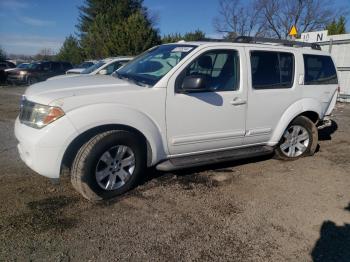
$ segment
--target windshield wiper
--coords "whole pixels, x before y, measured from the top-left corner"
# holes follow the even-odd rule
[[[123,75],[117,72],[114,74],[118,77],[117,78],[124,80],[127,80],[128,81],[136,84],[140,86],[146,87],[150,86],[140,81],[135,80],[135,79],[130,76]]]

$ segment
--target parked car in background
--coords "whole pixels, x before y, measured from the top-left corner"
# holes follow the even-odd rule
[[[13,63],[8,61],[2,60],[4,61],[0,61],[0,83],[5,83],[7,77],[7,73],[6,70],[11,69],[16,67],[17,66]]]
[[[110,75],[133,59],[133,57],[116,57],[114,58],[107,58],[103,60],[98,61],[97,63],[81,72],[80,74],[70,74],[62,75],[50,78],[47,80],[52,80],[56,79],[72,77],[87,75],[94,75],[98,74],[103,75]]]
[[[12,68],[5,69],[4,71],[7,72],[11,71],[15,69],[22,69],[29,68],[27,67],[31,64],[29,63],[20,63],[22,64],[18,64],[16,67]]]
[[[30,85],[47,79],[54,76],[64,74],[68,69],[73,68],[71,64],[67,62],[51,61],[47,61],[43,62],[36,62],[29,64],[27,68],[17,68],[8,72],[7,81],[12,84],[26,84]]]
[[[15,132],[18,142],[18,150],[23,161],[36,172],[49,178],[58,179],[64,167],[70,169],[72,186],[89,200],[97,201],[121,195],[135,186],[146,173],[147,167],[155,167],[159,170],[166,171],[273,153],[280,159],[293,160],[314,154],[318,144],[318,124],[323,122],[332,113],[338,94],[338,80],[336,68],[329,53],[321,51],[319,45],[273,39],[240,37],[234,42],[189,42],[161,45],[149,50],[118,70],[112,77],[102,76],[92,76],[62,79],[40,83],[29,87],[22,98],[21,109],[15,125]]]
[[[66,70],[66,74],[79,74],[86,69],[92,66],[98,62],[96,61],[86,61],[78,65],[67,71]]]

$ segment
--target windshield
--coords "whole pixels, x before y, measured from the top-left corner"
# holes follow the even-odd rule
[[[22,69],[30,67],[29,66],[29,64],[25,63],[21,63],[23,64],[20,64],[16,67]]]
[[[83,74],[89,74],[91,73],[102,66],[106,64],[105,63],[104,61],[99,61],[99,62],[89,67],[80,73]]]
[[[195,49],[196,46],[188,45],[176,45],[172,44],[170,45],[162,45],[154,48],[146,52],[123,67],[116,72],[115,76],[119,78],[125,78],[133,81],[139,84],[144,84],[153,86],[174,67],[186,56]]]
[[[83,69],[87,68],[86,69],[92,66],[93,65],[95,64],[92,62],[84,62],[76,66],[76,68],[85,68]]]
[[[41,65],[40,63],[32,63],[28,65],[27,68],[32,69],[40,69]]]

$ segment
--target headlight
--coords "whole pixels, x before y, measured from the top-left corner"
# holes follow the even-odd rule
[[[20,75],[22,75],[22,76],[27,74],[27,71],[20,71]]]
[[[61,117],[64,116],[64,112],[61,108],[34,103],[25,99],[22,100],[19,118],[20,122],[26,125],[30,126],[34,128],[40,129],[55,121]]]

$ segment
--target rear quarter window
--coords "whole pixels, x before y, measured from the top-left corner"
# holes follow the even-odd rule
[[[338,81],[335,66],[330,56],[314,55],[308,55],[304,54],[303,56],[304,58],[305,76],[304,85],[321,85],[334,84],[338,84]]]

